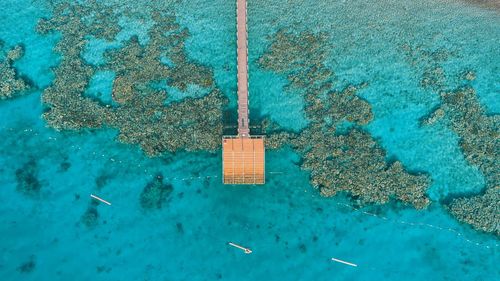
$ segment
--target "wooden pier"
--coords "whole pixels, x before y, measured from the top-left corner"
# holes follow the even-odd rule
[[[223,162],[223,184],[265,184],[265,153],[264,136],[250,136],[248,96],[248,44],[247,21],[247,5],[246,0],[237,0],[237,7],[236,11],[237,23],[237,78],[238,88],[237,92],[238,96],[238,136],[224,136],[222,140],[223,152],[222,158]]]
[[[247,11],[246,0],[237,0],[237,62],[238,104],[238,135],[245,137],[250,134],[249,128],[248,91],[248,46],[247,23]]]

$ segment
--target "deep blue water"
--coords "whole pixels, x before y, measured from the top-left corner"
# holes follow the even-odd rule
[[[418,71],[407,66],[397,48],[401,43],[410,42],[431,48],[444,47],[459,53],[442,67],[451,74],[467,66],[476,71],[477,79],[473,82],[481,102],[491,114],[500,112],[498,68],[500,64],[500,16],[498,12],[457,1],[291,1],[287,3],[249,0],[250,84],[251,107],[289,130],[300,130],[306,126],[301,97],[285,92],[286,78],[260,69],[256,62],[270,43],[270,36],[282,27],[329,32],[334,47],[329,63],[335,71],[340,85],[368,81],[370,86],[359,93],[372,105],[375,118],[366,128],[387,151],[389,157],[399,158],[408,169],[429,172],[433,182],[427,193],[434,201],[428,209],[419,211],[393,204],[371,209],[354,210],[343,196],[323,199],[309,184],[309,174],[299,168],[299,156],[289,149],[266,153],[267,184],[261,187],[229,187],[221,184],[221,153],[185,153],[149,158],[137,147],[118,143],[112,130],[58,132],[48,127],[40,117],[43,109],[40,99],[41,92],[54,79],[50,68],[58,64],[59,55],[51,51],[59,35],[41,36],[34,31],[37,19],[50,14],[41,1],[2,0],[0,12],[0,37],[8,46],[23,43],[27,53],[15,66],[33,81],[39,89],[23,97],[0,102],[0,280],[433,280],[498,280],[500,256],[498,237],[476,231],[452,218],[438,201],[448,195],[479,192],[484,186],[484,179],[480,172],[465,161],[455,133],[444,127],[420,128],[417,121],[439,103],[438,96],[425,93],[419,88]],[[191,32],[186,46],[189,56],[213,69],[217,85],[234,103],[236,86],[234,2],[224,0],[191,0],[174,4],[179,23]],[[145,211],[140,208],[139,198],[144,186],[161,172],[174,187],[166,206],[159,210]],[[38,198],[27,197],[16,190],[16,170],[32,159],[37,165],[37,177],[43,185]],[[98,225],[89,229],[79,221],[91,201],[92,192],[112,202],[112,207],[100,203]],[[86,94],[100,94],[104,102],[109,102],[113,73],[102,72],[95,76]],[[148,27],[122,21],[123,30],[117,37],[117,44],[134,34],[143,35]],[[84,57],[89,61],[99,62],[106,46],[101,42],[91,42]],[[248,256],[226,245],[229,240],[250,247],[254,252]],[[332,256],[359,264],[356,268],[332,262]],[[31,260],[34,266],[31,272],[21,272],[20,267]],[[124,1],[133,9],[140,9],[140,1]],[[199,89],[191,88],[187,91],[194,96],[205,94]],[[96,181],[104,179],[105,185],[98,190]],[[173,88],[172,100],[178,99]]]

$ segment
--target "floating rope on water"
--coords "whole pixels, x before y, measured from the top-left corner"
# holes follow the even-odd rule
[[[250,249],[239,245],[232,242],[228,242],[228,246],[229,245],[233,247],[237,248],[244,251],[245,254],[250,254],[252,253],[252,249],[251,251]]]
[[[357,208],[347,204],[341,203],[334,203],[340,206],[346,207],[358,212],[364,215],[374,217],[382,220],[400,224],[404,225],[408,225],[416,227],[425,227],[437,230],[450,232],[461,238],[468,243],[472,245],[479,246],[489,249],[493,247],[497,247],[500,245],[497,243],[491,245],[486,245],[483,243],[479,243],[466,238],[466,235],[452,228],[447,227],[443,227],[426,223],[416,222],[410,222],[402,220],[396,220],[387,218],[387,217],[364,211],[360,208]],[[167,177],[163,179],[170,180],[178,180],[185,181],[190,180],[203,179],[218,178],[218,175],[209,175],[205,176],[196,176],[180,178],[178,177]],[[22,129],[21,130],[10,127],[4,127],[6,126],[0,128],[6,130],[11,131],[22,131],[26,133],[30,133],[35,135],[39,135],[32,128]],[[277,175],[289,175],[288,173],[280,171],[272,171],[268,174]],[[117,161],[116,158],[110,157],[108,161],[122,163],[124,162],[120,160]],[[95,199],[100,201],[106,204],[110,205],[112,204],[100,198],[96,198],[91,195]],[[48,140],[55,141],[59,140],[54,136],[48,136]],[[81,147],[73,145],[71,145],[71,148],[75,148],[81,151]],[[104,158],[107,155],[102,154],[98,155]],[[141,163],[136,166],[141,168]],[[96,152],[92,152],[93,155],[97,155]],[[147,168],[143,172],[148,173]],[[155,175],[150,174],[151,178]]]
[[[340,263],[354,267],[357,267],[358,265],[353,263],[338,259],[334,258],[331,258],[331,260],[336,262],[339,263]]]
[[[361,208],[357,208],[348,204],[342,203],[336,203],[337,205],[349,208],[362,214],[380,219],[391,222],[400,224],[413,226],[418,227],[425,227],[434,229],[442,231],[446,231],[450,232],[454,234],[458,237],[460,237],[465,241],[473,245],[478,246],[484,247],[488,249],[492,248],[488,245],[485,245],[481,243],[475,242],[465,237],[465,235],[457,230],[453,229],[454,228],[443,227],[426,223],[416,222],[410,222],[402,220],[392,220],[384,216],[382,216],[362,210]],[[496,242],[493,246],[497,247],[500,245]]]
[[[91,197],[110,206],[112,205],[111,203],[95,195],[91,194],[90,193],[90,197]]]

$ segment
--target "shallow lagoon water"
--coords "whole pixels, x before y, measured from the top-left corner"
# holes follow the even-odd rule
[[[322,198],[309,184],[307,172],[299,170],[299,157],[288,148],[266,154],[267,183],[264,187],[234,188],[221,185],[220,153],[179,153],[149,159],[136,147],[115,142],[116,131],[57,132],[47,127],[40,117],[43,110],[38,89],[26,96],[0,103],[0,180],[2,204],[0,208],[0,280],[367,280],[496,280],[500,273],[497,265],[500,259],[497,237],[476,231],[452,218],[437,201],[426,210],[418,211],[396,204],[354,210],[346,197]],[[405,17],[396,13],[413,6],[405,2],[386,1],[367,6],[359,1],[293,1],[292,9],[263,1],[249,1],[250,31],[251,107],[259,114],[266,115],[288,129],[298,130],[306,126],[300,98],[284,90],[284,77],[260,70],[255,62],[269,43],[267,36],[279,29],[293,25],[299,30],[327,31],[333,25],[331,40],[338,46],[353,44],[348,47],[333,49],[331,63],[340,81],[358,82],[369,81],[370,86],[359,93],[373,105],[375,119],[365,128],[377,137],[389,156],[399,158],[408,168],[428,172],[434,181],[428,192],[435,201],[450,194],[480,191],[484,181],[476,168],[467,165],[458,146],[456,134],[445,128],[420,128],[417,121],[437,103],[437,96],[418,89],[418,74],[403,64],[401,56],[387,38],[374,38],[370,45],[360,41],[370,32],[362,28],[362,19],[373,20],[381,13],[380,21],[387,29]],[[427,30],[434,29],[454,47],[460,46],[461,55],[445,67],[469,65],[477,72],[477,90],[481,101],[492,113],[500,111],[498,102],[499,82],[494,76],[500,57],[494,45],[500,19],[497,12],[458,2],[425,1],[421,4],[417,19],[406,39],[428,44]],[[190,56],[213,69],[218,85],[230,98],[235,91],[234,4],[230,1],[200,1],[177,3],[178,21],[192,33],[186,47]],[[58,36],[40,37],[33,29],[38,18],[49,13],[30,1],[10,0],[5,2],[0,23],[0,37],[9,45],[25,43],[26,55],[17,65],[20,71],[30,77],[40,89],[46,87],[52,79],[50,67],[58,64],[58,55],[50,51]],[[163,209],[146,211],[141,209],[139,200],[143,187],[160,172],[174,189]],[[39,197],[29,197],[17,192],[16,170],[31,160],[35,160],[37,178],[43,186]],[[95,193],[112,202],[113,206],[97,205],[99,217],[96,227],[87,228],[80,219],[91,203],[90,193]],[[110,94],[105,75],[96,81],[88,92]],[[225,244],[231,241],[250,247],[254,252],[247,256]],[[357,269],[331,262],[331,256],[358,263]],[[461,10],[458,16],[446,7]],[[376,55],[386,48],[391,50],[383,55]],[[359,29],[358,37],[348,36]],[[141,34],[140,28],[129,33]],[[351,17],[354,21],[352,25],[346,23]]]

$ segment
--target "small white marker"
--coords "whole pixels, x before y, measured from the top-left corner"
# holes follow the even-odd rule
[[[235,247],[244,251],[245,254],[249,254],[252,253],[252,250],[249,249],[231,242],[227,243],[231,246]]]
[[[100,201],[106,204],[111,206],[111,203],[101,198],[99,198],[99,197],[92,194],[90,196],[95,199]]]
[[[356,264],[341,260],[340,259],[332,258],[332,262],[333,261],[344,264],[355,267],[357,267],[357,265]]]

